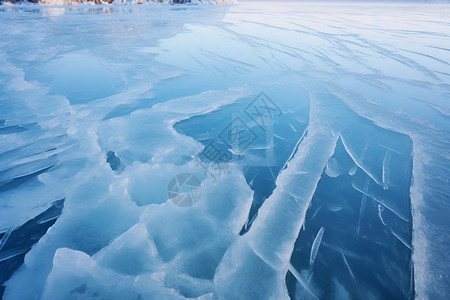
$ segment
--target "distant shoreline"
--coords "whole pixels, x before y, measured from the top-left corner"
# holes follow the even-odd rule
[[[0,0],[0,5],[32,4],[35,4],[49,6],[61,6],[84,5],[98,5],[121,4],[143,4],[147,3],[156,4],[163,4],[172,5],[176,4],[199,5],[210,4],[215,5],[230,4],[234,3],[229,0],[24,0],[6,0],[4,1]]]

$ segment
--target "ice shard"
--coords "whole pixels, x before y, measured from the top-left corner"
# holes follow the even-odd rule
[[[314,240],[312,245],[309,262],[310,266],[312,266],[313,265],[317,255],[319,248],[321,244],[324,232],[324,227],[321,227]]]

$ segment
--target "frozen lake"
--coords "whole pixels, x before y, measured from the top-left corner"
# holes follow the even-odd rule
[[[48,7],[32,5],[0,6],[0,280],[0,293],[7,299],[428,299],[450,298],[450,4],[372,4],[248,2],[236,5],[214,6],[171,6],[165,5]]]

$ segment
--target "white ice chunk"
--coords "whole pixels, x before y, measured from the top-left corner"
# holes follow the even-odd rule
[[[139,223],[113,241],[110,245],[104,248],[94,255],[93,259],[99,263],[99,265],[112,269],[121,274],[128,275],[136,275],[156,270],[160,264],[157,254],[156,248],[149,236],[145,226],[141,223]]]
[[[52,270],[47,280],[46,286],[41,299],[45,300],[56,299],[87,299],[100,297],[100,299],[138,299],[146,295],[150,295],[158,299],[185,299],[174,290],[164,287],[161,276],[157,274],[138,276],[137,278],[120,275],[100,266],[90,257],[82,252],[64,248],[60,248],[56,252],[54,257]]]

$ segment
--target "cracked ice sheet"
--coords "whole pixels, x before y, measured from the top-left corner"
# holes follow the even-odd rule
[[[57,223],[26,259],[26,270],[19,270],[8,286],[8,292],[15,297],[29,297],[43,293],[43,298],[51,298],[67,295],[89,281],[90,276],[103,272],[85,254],[59,250],[55,252],[58,248],[70,248],[92,255],[103,249],[96,257],[104,264],[120,273],[124,273],[116,263],[120,256],[131,255],[129,259],[154,260],[151,269],[162,273],[155,280],[155,284],[166,297],[182,293],[203,295],[211,292],[211,284],[195,283],[199,277],[211,280],[215,269],[228,244],[236,237],[246,217],[250,203],[250,191],[238,169],[230,166],[226,174],[216,182],[206,177],[202,168],[190,159],[173,164],[168,162],[177,162],[179,157],[189,158],[202,149],[201,144],[174,131],[171,124],[184,118],[218,109],[223,105],[231,103],[246,94],[241,91],[206,92],[196,96],[173,100],[156,105],[148,112],[140,111],[121,119],[117,126],[117,119],[108,120],[106,125],[98,127],[95,132],[100,136],[111,136],[107,131],[111,124],[122,130],[120,137],[125,138],[121,143],[127,149],[122,149],[109,140],[101,144],[108,147],[116,146],[117,152],[129,166],[119,176],[115,176],[103,160],[99,160],[102,155],[100,147],[93,148],[88,159],[91,163],[78,174],[77,184],[67,190],[66,213],[59,218]],[[202,185],[203,192],[198,205],[185,209],[167,202],[166,185],[172,176],[183,172],[189,172],[205,180]],[[121,241],[123,232],[137,223],[147,230],[142,231],[143,244],[129,250]],[[134,137],[138,122],[142,133],[159,132],[148,137],[153,142],[145,146],[139,145],[142,152],[129,157],[126,152],[139,146],[133,144],[139,140]],[[72,256],[79,261],[80,269],[73,276],[82,276],[84,282],[79,284],[68,273],[66,277],[57,276],[61,270],[74,269],[64,263]],[[110,288],[104,280],[84,288],[86,295],[90,293],[102,293]],[[156,244],[154,253],[135,253],[149,243]],[[88,122],[86,128],[77,127],[78,135],[93,131],[94,122]],[[44,291],[42,285],[46,277],[34,278],[31,271],[50,274]],[[117,294],[130,295],[133,286],[125,285],[118,288]],[[196,251],[188,247],[200,242],[198,235],[202,231],[202,240],[209,241]],[[139,210],[135,203],[154,203],[159,204]],[[204,255],[210,256],[209,272],[205,272]],[[24,291],[21,287],[25,281],[30,283],[30,289]],[[224,188],[232,188],[233,192],[217,192]],[[177,291],[165,290],[165,286],[177,287]],[[120,238],[108,248],[108,244],[117,237]],[[137,181],[144,183],[146,188],[133,183]],[[101,259],[106,256],[114,256],[108,260]],[[200,287],[189,287],[193,282]],[[189,265],[199,266],[197,271]],[[136,275],[150,271],[145,269]],[[161,145],[167,146],[162,150]],[[144,238],[148,235],[150,240]]]
[[[100,240],[95,243],[74,234],[71,242],[58,235],[58,223],[36,247],[27,257],[26,264],[35,264],[31,271],[21,270],[23,278],[27,276],[31,282],[37,273],[48,273],[52,254],[58,245],[84,251],[91,255],[134,225],[140,213],[132,203],[160,203],[165,187],[163,183],[172,171],[201,170],[190,164],[182,149],[170,147],[166,154],[157,143],[137,144],[132,132],[147,129],[160,141],[168,142],[174,134],[170,129],[170,119],[160,133],[142,111],[158,102],[198,94],[211,89],[224,90],[244,83],[254,90],[271,89],[275,99],[286,99],[283,94],[293,94],[291,86],[301,84],[308,88],[308,81],[321,81],[326,88],[359,114],[384,128],[410,135],[413,142],[414,185],[412,191],[414,230],[415,287],[419,298],[434,298],[448,294],[448,269],[441,261],[448,261],[448,223],[446,219],[448,192],[443,188],[448,180],[448,85],[449,81],[448,6],[437,6],[419,5],[358,5],[262,4],[258,7],[245,5],[228,8],[206,8],[175,11],[157,9],[156,13],[148,10],[112,8],[109,14],[73,10],[59,16],[45,16],[34,19],[24,17],[34,12],[24,10],[1,10],[10,17],[0,43],[10,62],[22,70],[31,79],[52,87],[52,78],[39,70],[58,56],[69,53],[62,61],[80,56],[79,50],[90,49],[86,61],[103,62],[109,65],[105,72],[121,71],[125,92],[111,95],[92,103],[80,103],[77,94],[65,95],[72,104],[73,123],[68,134],[80,144],[67,158],[82,160],[68,166],[79,170],[79,164],[92,165],[80,174],[65,173],[65,178],[75,177],[68,183],[62,183],[48,173],[40,175],[39,179],[54,186],[68,185],[73,188],[67,195],[86,200],[82,192],[94,190],[90,196],[97,204],[86,218],[75,223],[69,211],[79,207],[69,205],[59,222],[81,226],[93,215],[104,212],[110,217],[117,217],[120,224],[106,233],[101,230],[102,222],[90,232]],[[128,166],[120,178],[128,176],[122,183],[104,162],[104,148],[114,146]],[[139,188],[141,178],[156,174],[155,186],[160,188],[150,201]],[[184,278],[184,284],[178,282],[166,284],[192,296],[212,290],[207,282],[195,291],[186,291],[190,278]],[[83,254],[60,250],[55,260],[54,274],[58,274],[61,263],[60,256],[75,257],[89,265],[90,259]],[[190,154],[201,148],[200,143],[183,136]],[[102,186],[78,186],[92,176],[101,178]],[[97,292],[80,284],[67,292]],[[24,281],[17,279],[8,285],[19,291]],[[66,35],[67,22],[74,22],[74,34]],[[301,225],[297,220],[290,230],[293,238]],[[177,259],[173,253],[163,251],[166,260]],[[158,89],[154,83],[165,78],[165,87]],[[74,83],[83,86],[83,76],[75,76]],[[324,156],[316,166],[320,170],[327,161]],[[81,202],[80,207],[88,210],[91,202]],[[49,241],[61,239],[61,244],[44,245]],[[123,194],[128,180],[130,185],[129,196]],[[169,64],[176,68],[162,68],[157,62]],[[327,123],[328,118],[323,116],[313,121]],[[39,254],[46,253],[43,263],[37,262]],[[21,56],[14,55],[19,47],[25,51]],[[52,24],[62,26],[60,30],[52,31]],[[154,113],[155,120],[163,121],[164,117]],[[13,83],[20,88],[26,83],[22,81]],[[89,272],[94,273],[101,269],[92,266]],[[141,227],[129,234],[145,232]],[[282,249],[293,248],[293,240]],[[22,17],[20,24],[13,18],[17,16]],[[283,273],[287,266],[274,271]],[[280,256],[287,262],[289,254]],[[261,210],[266,211],[273,199]],[[159,165],[152,165],[154,156]],[[242,194],[249,193],[242,185]],[[210,224],[203,220],[198,226]],[[45,293],[53,292],[50,285]],[[144,239],[142,245],[152,244]],[[159,240],[160,247],[168,246]],[[36,28],[31,35],[28,28]],[[313,92],[320,85],[312,85]],[[285,181],[280,179],[280,190]],[[333,147],[327,144],[329,154]],[[111,193],[118,193],[108,200]],[[35,289],[43,289],[42,283]],[[13,112],[21,113],[20,107]],[[103,123],[103,118],[112,120]]]

